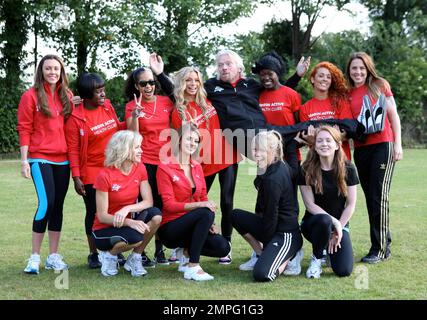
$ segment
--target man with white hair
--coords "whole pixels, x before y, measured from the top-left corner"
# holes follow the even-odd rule
[[[242,58],[235,52],[229,49],[225,49],[218,52],[216,56],[217,77],[208,79],[205,83],[208,98],[212,103],[218,114],[223,132],[230,143],[237,140],[237,144],[233,143],[243,155],[251,157],[250,146],[252,137],[261,129],[267,129],[268,126],[258,102],[258,99],[263,87],[259,82],[254,79],[245,77],[244,72],[244,67]],[[163,72],[164,65],[161,57],[154,53],[150,57],[150,67],[156,75],[164,91],[169,95],[173,93],[173,87],[171,82]],[[296,73],[284,84],[289,87],[294,88],[308,69],[310,63],[309,59],[305,60],[303,56],[298,64]],[[293,134],[299,130],[291,130]]]

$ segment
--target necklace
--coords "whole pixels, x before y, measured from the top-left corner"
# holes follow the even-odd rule
[[[155,114],[156,112],[157,100],[157,96],[155,96],[154,102],[154,106],[152,115],[149,117],[147,117],[145,112],[144,111],[145,107],[144,107],[141,105],[140,117],[144,118],[148,120],[152,118]]]

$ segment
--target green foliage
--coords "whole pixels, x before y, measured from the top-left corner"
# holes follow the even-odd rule
[[[124,88],[125,80],[122,76],[118,76],[113,78],[106,81],[105,89],[107,98],[110,99],[113,105],[120,120],[124,121],[124,117],[126,100],[124,96]]]
[[[227,1],[229,0],[173,0],[157,1],[157,5],[152,5],[151,15],[147,17],[146,26],[147,30],[146,34],[148,38],[144,48],[151,52],[156,51],[164,58],[166,72],[176,71],[186,65],[197,63],[204,72],[210,61],[210,56],[222,44],[224,44],[222,37],[216,34],[215,28],[231,22],[240,17],[249,15],[253,10],[257,3],[249,0]]]
[[[17,108],[8,108],[0,107],[0,154],[12,153],[16,151],[19,145],[18,136],[16,129],[17,121]]]

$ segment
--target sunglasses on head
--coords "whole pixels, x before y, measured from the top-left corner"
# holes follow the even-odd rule
[[[143,81],[142,80],[138,82],[139,86],[142,87],[146,87],[148,83],[151,86],[155,86],[156,84],[157,83],[153,80]]]

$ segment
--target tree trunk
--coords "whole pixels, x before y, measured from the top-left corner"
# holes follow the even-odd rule
[[[23,48],[27,41],[28,20],[24,3],[21,1],[5,0],[3,3],[3,9],[1,13],[5,18],[4,30],[2,34],[2,38],[5,43],[2,53],[3,56],[0,61],[3,66],[5,73],[4,85],[7,92],[14,92],[18,89],[20,81],[20,75],[22,72],[22,62],[26,55]]]

